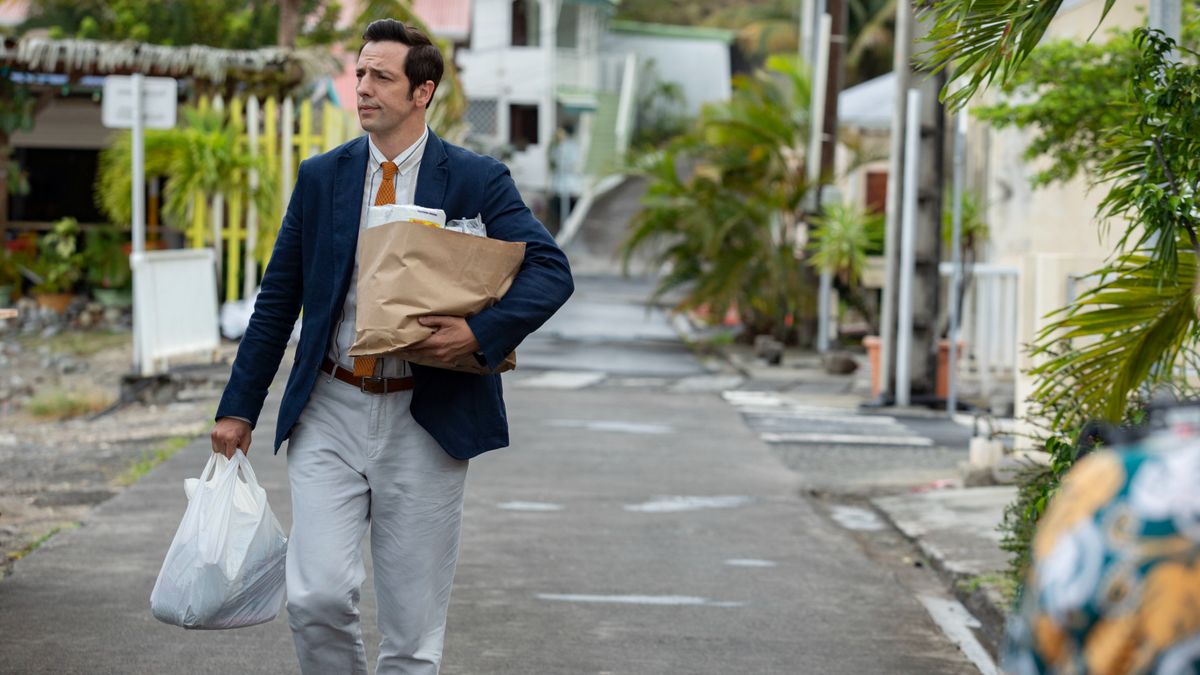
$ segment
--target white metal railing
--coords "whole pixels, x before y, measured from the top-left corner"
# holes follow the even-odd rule
[[[1016,374],[1018,351],[1018,288],[1019,270],[1015,267],[982,263],[964,266],[964,294],[958,339],[964,344],[963,364],[973,370],[980,380],[982,393],[987,398],[992,392],[994,378],[1012,379]],[[943,262],[938,268],[942,277],[952,277],[953,263]],[[949,298],[953,297],[949,287],[946,283]]]

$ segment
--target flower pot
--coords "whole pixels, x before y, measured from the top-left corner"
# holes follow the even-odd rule
[[[863,344],[867,351],[870,373],[870,388],[872,397],[877,397],[881,390],[881,383],[882,375],[880,371],[881,365],[881,350],[882,342],[880,336],[869,335],[863,338]]]
[[[59,314],[65,313],[75,296],[71,293],[35,293],[34,298],[38,305],[43,308],[48,309]]]
[[[950,343],[949,339],[941,339],[938,343],[937,353],[935,393],[939,399],[948,399],[949,393],[950,359],[949,355]],[[956,372],[958,363],[962,358],[965,346],[964,341],[959,341],[956,350],[954,367]]]
[[[93,296],[98,303],[106,307],[122,309],[132,306],[132,293],[131,289],[94,288],[92,291]]]

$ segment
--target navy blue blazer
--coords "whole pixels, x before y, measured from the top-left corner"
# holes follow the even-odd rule
[[[279,412],[274,444],[275,452],[289,435],[308,400],[349,287],[355,257],[369,148],[365,135],[303,162],[247,329],[242,340],[215,417],[243,417],[255,426],[297,316],[304,309],[301,337]],[[488,365],[496,365],[528,335],[544,323],[574,292],[567,258],[524,203],[505,166],[493,158],[481,156],[442,140],[430,131],[415,188],[415,204],[444,210],[448,219],[482,217],[491,238],[527,242],[524,262],[509,291],[499,302],[467,320]],[[410,412],[452,457],[465,459],[508,444],[508,428],[499,375],[468,374],[412,364],[415,385]]]

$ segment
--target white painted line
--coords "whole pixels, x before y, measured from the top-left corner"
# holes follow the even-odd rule
[[[756,559],[729,559],[724,561],[725,565],[737,567],[762,568],[776,567],[777,563],[768,560]]]
[[[538,512],[550,512],[563,510],[562,506],[558,504],[542,502],[520,501],[510,501],[497,504],[497,508],[504,510]]]
[[[957,645],[964,654],[976,667],[982,675],[998,675],[997,667],[989,654],[978,641],[972,629],[980,626],[978,620],[973,617],[962,604],[956,601],[930,596],[919,596],[920,600],[934,621],[948,638]]]
[[[930,447],[934,445],[931,438],[916,436],[888,436],[845,434],[804,433],[787,432],[766,432],[760,434],[761,439],[768,443],[797,443],[843,445],[862,445],[875,446],[880,445],[913,447],[911,446]]]
[[[546,426],[573,428],[580,428],[592,431],[610,432],[636,434],[665,434],[674,432],[673,427],[659,424],[630,422],[615,420],[590,420],[557,419],[545,421]]]
[[[896,418],[888,416],[860,415],[845,414],[846,411],[840,411],[841,414],[833,413],[816,413],[811,411],[781,408],[757,407],[739,407],[739,412],[746,415],[768,417],[810,420],[853,425],[895,426],[899,428],[905,428],[897,422]]]
[[[831,510],[831,517],[843,527],[847,529],[861,531],[880,531],[885,529],[884,523],[875,513],[865,508],[843,505],[832,505]]]
[[[558,389],[581,389],[598,383],[606,378],[607,374],[602,372],[580,371],[548,371],[537,375],[516,381],[514,386],[523,387]]]
[[[645,595],[599,595],[577,594],[551,594],[539,593],[536,597],[543,600],[554,601],[595,603],[631,604],[665,606],[700,606],[723,607],[741,607],[746,603],[737,602],[718,602],[706,598],[694,596],[679,596],[663,595],[659,596]]]
[[[738,507],[750,503],[751,499],[745,496],[714,496],[710,497],[690,496],[669,496],[634,505],[626,505],[624,509],[632,512],[655,513],[680,512],[708,509],[721,509]]]

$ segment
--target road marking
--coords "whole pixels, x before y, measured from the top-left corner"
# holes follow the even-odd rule
[[[558,504],[542,502],[520,501],[510,501],[497,504],[497,508],[514,511],[545,512],[560,511],[564,508]]]
[[[674,432],[673,427],[667,425],[609,420],[586,420],[558,419],[545,421],[546,426],[573,428],[581,428],[592,431],[638,434],[665,434]]]
[[[770,560],[755,559],[729,559],[724,561],[725,565],[737,567],[766,568],[774,567],[778,564]]]
[[[996,665],[989,654],[978,641],[972,629],[980,626],[979,621],[969,613],[965,607],[958,601],[923,595],[918,597],[934,621],[948,638],[957,645],[964,654],[976,667],[982,675],[994,675],[998,673]]]
[[[756,407],[738,406],[739,411],[745,415],[756,417],[768,417],[819,421],[829,423],[847,424],[857,426],[893,426],[903,428],[897,421],[896,417],[877,415],[849,415],[843,411],[839,413],[826,413],[790,408]]]
[[[655,513],[680,512],[707,509],[722,509],[739,507],[750,502],[751,498],[744,496],[713,496],[709,497],[693,496],[669,496],[634,505],[626,505],[624,509],[632,512]]]
[[[880,531],[886,528],[883,523],[874,512],[860,507],[841,505],[832,505],[831,510],[831,517],[843,527],[850,530],[867,531]]]
[[[722,607],[739,607],[745,604],[740,602],[720,602],[697,596],[649,595],[600,595],[578,594],[551,594],[539,593],[536,597],[543,600],[554,601],[595,603],[631,604],[665,606],[699,606]]]
[[[876,445],[913,447],[911,446],[930,447],[934,445],[931,438],[916,436],[891,436],[790,432],[766,432],[759,434],[762,440],[768,443],[793,443],[872,446]]]
[[[517,381],[514,386],[555,389],[581,389],[598,383],[606,378],[607,374],[602,372],[580,371],[549,371]]]

